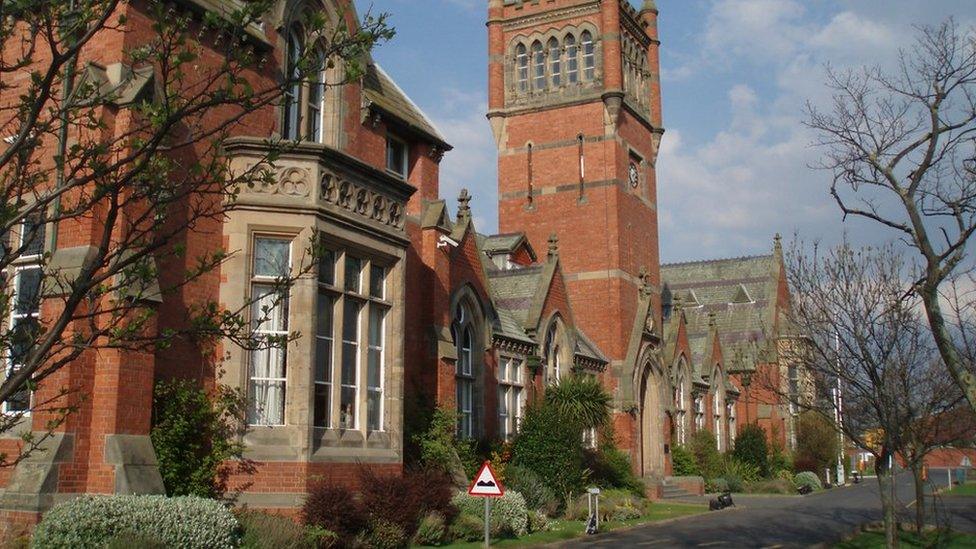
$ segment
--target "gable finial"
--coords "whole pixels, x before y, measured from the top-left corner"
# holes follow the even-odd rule
[[[680,311],[683,305],[683,301],[680,294],[675,294],[672,299],[672,309],[675,311]]]
[[[782,239],[781,235],[777,232],[774,237],[774,251],[778,253],[782,253]]]
[[[558,244],[559,240],[556,233],[552,233],[548,240],[548,256],[550,259],[554,259],[558,257]]]
[[[459,195],[458,200],[459,207],[458,208],[458,218],[470,218],[470,206],[471,196],[466,188],[462,188]]]
[[[714,312],[709,312],[708,315],[708,325],[711,329],[716,327],[716,316]]]

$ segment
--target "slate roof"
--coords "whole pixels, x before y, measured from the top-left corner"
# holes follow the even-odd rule
[[[492,296],[496,310],[507,312],[524,334],[524,326],[542,278],[543,266],[537,265],[517,269],[505,270],[489,270],[489,279],[492,292]]]
[[[767,343],[766,333],[771,329],[777,291],[779,262],[774,254],[766,255],[662,265],[661,276],[664,283],[663,300],[666,311],[680,298],[687,321],[688,335],[695,365],[700,364],[708,351],[709,315],[714,314],[729,372],[753,369]]]
[[[434,124],[381,67],[374,62],[369,64],[363,79],[363,92],[371,107],[376,108],[393,117],[413,131],[418,132],[439,144],[448,150],[452,148]]]

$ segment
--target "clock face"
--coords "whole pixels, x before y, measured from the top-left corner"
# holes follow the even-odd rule
[[[629,169],[629,175],[630,183],[635,189],[639,184],[639,176],[640,176],[638,167],[635,163],[631,163]]]

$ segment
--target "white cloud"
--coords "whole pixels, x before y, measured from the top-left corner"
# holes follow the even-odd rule
[[[436,108],[428,113],[454,149],[446,154],[440,165],[440,196],[447,200],[453,215],[456,207],[455,200],[462,188],[467,188],[473,197],[471,205],[476,226],[479,232],[495,232],[497,228],[497,168],[495,143],[485,116],[487,100],[483,91],[471,92],[449,87],[441,92],[441,99]]]

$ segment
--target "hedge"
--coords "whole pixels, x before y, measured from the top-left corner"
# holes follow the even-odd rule
[[[216,501],[192,496],[179,497],[116,495],[112,496],[83,496],[58,505],[46,513],[34,532],[32,547],[39,549],[58,548],[72,549],[103,548],[112,540],[119,537],[133,537],[156,542],[166,546],[188,549],[233,549],[239,544],[239,526],[231,511]]]

